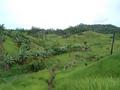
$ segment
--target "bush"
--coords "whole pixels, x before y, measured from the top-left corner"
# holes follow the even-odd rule
[[[14,57],[12,57],[8,55],[4,55],[3,64],[4,68],[7,70],[8,70],[13,66],[11,65],[15,64],[15,62],[13,58]]]
[[[80,51],[82,47],[80,46],[82,45],[76,44],[71,46],[72,51]]]
[[[54,55],[59,55],[67,52],[67,48],[63,47],[59,47],[61,48],[55,48],[53,49],[54,53]]]
[[[42,70],[46,67],[43,61],[33,61],[33,62],[29,64],[29,67],[30,71],[36,72],[40,70]]]

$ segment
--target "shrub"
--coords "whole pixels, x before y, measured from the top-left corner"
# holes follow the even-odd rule
[[[76,44],[74,45],[72,45],[71,48],[72,51],[80,51],[82,47],[80,46],[82,45]]]
[[[67,52],[67,48],[63,47],[59,47],[61,48],[53,48],[54,54],[55,55],[59,55]]]
[[[8,70],[11,68],[11,67],[15,62],[13,58],[14,57],[12,57],[8,55],[4,55],[4,57],[3,64],[5,69]]]
[[[32,61],[34,62],[30,63],[28,67],[29,67],[30,71],[36,72],[40,70],[42,70],[46,67],[43,61]]]
[[[28,53],[26,51],[22,50],[20,50],[18,54],[18,56],[17,54],[15,61],[16,59],[16,63],[18,63],[20,65],[26,64],[25,63],[28,57]]]

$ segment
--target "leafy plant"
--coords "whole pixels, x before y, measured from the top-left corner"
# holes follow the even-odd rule
[[[42,70],[46,67],[43,61],[34,61],[30,63],[29,66],[30,71],[36,72],[40,70]]]
[[[4,54],[4,58],[3,62],[5,70],[9,70],[11,67],[15,62],[13,58],[13,57],[10,56],[6,54],[5,56]]]

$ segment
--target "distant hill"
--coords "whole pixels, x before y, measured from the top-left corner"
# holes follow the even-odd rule
[[[33,27],[30,29],[29,34],[31,34],[35,36],[37,36],[39,35],[34,33],[50,34],[55,34],[64,36],[68,36],[72,34],[80,34],[85,31],[94,31],[100,33],[108,34],[112,34],[114,31],[119,32],[120,32],[120,28],[116,26],[109,24],[101,25],[103,24],[86,25],[88,24],[78,24],[80,25],[72,26],[71,26],[65,29],[43,29],[41,28]]]

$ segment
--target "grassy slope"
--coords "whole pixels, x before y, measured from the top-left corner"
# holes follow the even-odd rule
[[[40,71],[40,72],[29,74],[28,74],[17,76],[12,77],[8,78],[1,78],[0,81],[0,90],[47,90],[47,83],[45,81],[49,76],[47,72],[48,71]]]
[[[16,45],[10,37],[6,37],[6,39],[3,45],[4,45],[5,52],[11,55],[15,55],[18,51],[19,50]]]
[[[62,71],[57,74],[56,85],[55,90],[119,90],[120,86],[120,84],[119,86],[120,81],[118,77],[120,76],[119,71],[119,65],[120,67],[119,58],[120,60],[119,54],[108,57],[105,58],[105,59],[95,63],[87,66],[88,67],[84,67],[80,65],[70,70],[66,71]],[[55,43],[53,42],[57,42],[61,45],[60,46],[68,44],[74,44],[78,43],[83,44],[84,41],[87,41],[90,46],[91,46],[92,50],[93,51],[88,52],[84,52],[80,53],[81,57],[86,57],[86,55],[97,55],[104,56],[109,54],[109,48],[108,50],[105,48],[109,47],[110,49],[110,44],[111,40],[109,35],[106,35],[93,32],[84,32],[82,36],[76,35],[74,35],[66,39],[63,38],[58,36],[54,36],[52,39],[52,35],[47,37],[50,37],[46,43],[49,45],[51,45]],[[37,73],[23,75],[6,78],[1,78],[0,81],[0,90],[47,90],[47,85],[44,79],[47,79],[48,77],[48,71],[44,70]],[[8,37],[4,45],[6,47],[6,51],[7,51],[11,54],[15,53],[16,52],[15,48],[16,49],[15,45],[9,37]],[[66,54],[62,54],[62,55],[51,57],[50,60],[54,60],[51,62],[55,62],[56,59],[59,59],[63,65],[68,62],[71,58]],[[120,50],[119,45],[120,45],[119,41],[116,41],[115,44],[115,52],[119,51]],[[35,43],[31,44],[34,46]],[[35,46],[38,47],[38,46],[39,45]],[[73,53],[72,56],[74,55]],[[64,79],[64,83],[63,81]]]
[[[46,47],[49,47],[55,45],[56,42],[58,47],[59,45],[60,47],[70,44],[78,44],[83,45],[83,44],[85,41],[88,42],[89,45],[92,51],[86,53],[88,54],[99,55],[104,56],[109,54],[111,44],[111,40],[110,36],[112,35],[106,35],[94,32],[88,31],[86,32],[84,32],[83,35],[71,35],[71,36],[67,38],[62,38],[61,36],[53,35],[55,34],[48,35],[46,41],[45,40]],[[7,52],[13,55],[17,53],[18,51],[18,47],[17,49],[16,45],[10,37],[7,37],[6,41],[5,39],[4,45],[6,52]],[[32,49],[30,50],[34,51],[39,50],[41,51],[42,50],[43,52],[44,48],[41,46],[40,46],[43,43],[41,42],[40,42],[38,38],[35,38],[31,36],[27,35],[24,36],[27,37],[29,40],[30,38],[31,44],[32,45],[30,45]],[[120,44],[119,40],[116,40],[115,43],[115,51],[119,51],[120,49]],[[84,56],[84,53],[80,53],[83,54]],[[41,44],[39,45],[37,44]]]
[[[88,61],[93,61],[93,62],[95,61],[90,58],[92,56],[102,57],[100,56],[104,57],[110,54],[111,40],[110,36],[112,35],[107,35],[99,33],[88,31],[86,32],[84,32],[83,35],[73,35],[67,38],[63,38],[59,36],[54,35],[50,35],[47,37],[49,37],[47,41],[45,42],[49,44],[47,45],[53,45],[55,41],[56,42],[60,44],[60,46],[64,46],[70,44],[74,45],[77,44],[83,45],[83,44],[85,41],[89,43],[88,44],[90,47],[90,51],[85,52],[83,51],[77,52],[73,52],[71,53],[71,57],[69,57],[68,53],[52,57],[48,59],[48,64],[49,62],[52,63],[57,62],[55,61],[59,59],[62,66],[63,66],[68,63],[72,60],[76,59],[75,58],[75,56],[77,53],[80,57],[79,61],[77,61],[81,63],[81,61],[86,61],[86,58],[88,58]],[[114,52],[118,52],[120,49],[120,43],[119,41],[115,41],[114,48]],[[50,42],[52,43],[49,43]]]
[[[119,90],[120,88],[120,84],[119,86],[120,80],[120,74],[119,70],[120,72],[119,66],[120,68],[120,53],[109,57],[107,57],[104,59],[93,64],[89,65],[89,66],[82,69],[76,68],[77,69],[69,73],[66,73],[66,75],[62,76],[62,74],[59,76],[62,77],[62,79],[58,77],[57,85],[55,90]],[[64,83],[63,81],[64,79]]]
[[[77,67],[69,71],[63,71],[58,73],[57,76],[55,88],[55,90],[119,90],[120,86],[119,84],[120,82],[119,76],[120,76],[119,68],[120,64],[119,62],[120,58],[119,54],[118,54],[105,58],[102,60],[88,66],[81,69],[79,68],[81,67]],[[0,80],[1,82],[0,86],[0,90],[35,90],[47,90],[47,83],[44,81],[47,80],[49,76],[47,71],[45,70],[37,73],[22,75],[9,78],[5,78]],[[64,79],[64,83],[63,81]]]

